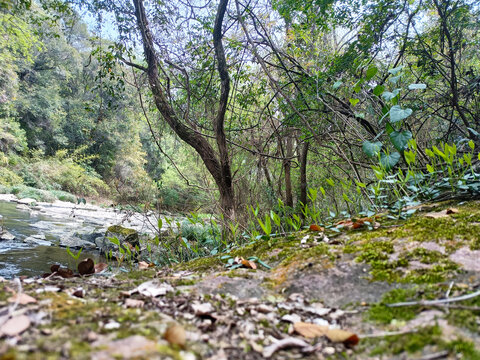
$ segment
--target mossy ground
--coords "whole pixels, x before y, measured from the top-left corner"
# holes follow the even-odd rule
[[[346,312],[339,318],[323,317],[332,323],[365,336],[354,350],[339,345],[324,343],[335,348],[335,359],[401,359],[420,358],[436,352],[444,352],[449,359],[480,359],[479,345],[480,297],[456,303],[451,306],[422,306],[388,307],[392,303],[444,298],[447,293],[452,297],[479,290],[480,274],[474,271],[466,272],[461,265],[448,258],[460,248],[478,249],[479,237],[480,207],[478,201],[462,204],[447,203],[418,213],[410,219],[402,222],[380,219],[381,228],[371,231],[361,229],[343,232],[327,241],[318,232],[302,231],[288,236],[259,241],[227,254],[232,257],[257,257],[273,269],[268,269],[258,264],[258,269],[227,269],[224,254],[199,259],[169,268],[122,272],[113,277],[98,277],[50,280],[41,284],[24,284],[23,290],[37,299],[38,303],[30,306],[47,314],[47,321],[32,325],[21,337],[20,342],[14,347],[0,340],[0,355],[1,359],[70,358],[87,359],[113,341],[139,335],[156,343],[156,354],[162,358],[182,359],[189,354],[199,359],[216,352],[221,341],[232,341],[228,355],[232,358],[260,358],[251,342],[233,341],[246,324],[253,323],[254,334],[267,334],[275,338],[290,336],[291,326],[277,319],[285,315],[296,314],[312,322],[304,309],[288,310],[298,293],[306,299],[305,308],[330,296],[329,303],[335,305],[335,296],[344,293],[351,299]],[[202,335],[188,340],[184,350],[169,344],[162,338],[170,321],[180,321],[189,332],[201,331]],[[153,299],[137,294],[127,295],[133,288],[155,277],[173,286],[174,290],[163,297]],[[183,316],[195,301],[209,302],[222,317],[215,322],[195,315]],[[427,212],[438,212],[454,205],[459,211],[442,218],[424,217]],[[37,294],[36,290],[47,285],[61,285],[62,291]],[[126,308],[126,298],[141,300],[146,304],[141,308]],[[85,298],[74,298],[70,289],[81,287],[87,292]],[[261,311],[251,311],[253,305],[245,305],[253,295],[256,303],[266,305]],[[7,307],[8,290],[0,293],[0,307]],[[299,357],[298,350],[286,350],[280,355],[288,359],[288,351]],[[265,337],[257,341],[258,346],[266,345],[269,341]],[[375,300],[360,302],[364,295]],[[152,358],[147,353],[135,358]],[[106,342],[99,344],[92,334]],[[269,317],[266,311],[274,311],[276,315]],[[201,336],[208,336],[210,341],[202,341]],[[106,325],[112,322],[118,323],[112,328]]]

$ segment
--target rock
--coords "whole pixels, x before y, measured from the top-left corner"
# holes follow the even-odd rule
[[[38,235],[34,235],[30,236],[23,240],[23,242],[46,246],[50,246],[52,245],[50,241],[47,241],[44,234],[36,234]]]
[[[62,236],[59,242],[59,246],[64,247],[66,247],[78,249],[82,248],[86,250],[92,250],[96,248],[96,246],[93,242],[86,241],[74,236]]]
[[[118,245],[113,243],[109,238],[117,238],[120,245],[124,248],[128,246],[130,249],[134,249],[135,247],[140,246],[139,235],[137,231],[133,229],[126,228],[122,226],[118,225],[114,225],[109,227],[103,237],[98,237],[95,239],[95,243],[101,251],[102,253],[117,252],[119,248]]]
[[[21,198],[23,199],[18,199],[17,202],[18,204],[29,205],[36,205],[37,201],[37,200],[30,198]]]
[[[30,211],[30,207],[28,205],[22,204],[18,203],[20,204],[17,204],[16,208],[19,210],[24,211]]]
[[[0,240],[5,241],[10,241],[15,239],[15,236],[6,230],[0,227]]]

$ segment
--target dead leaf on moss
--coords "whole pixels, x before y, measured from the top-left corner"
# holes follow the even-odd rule
[[[240,260],[242,265],[248,268],[255,269],[257,268],[256,264],[253,261],[244,259],[245,258],[239,258],[242,260]]]
[[[327,326],[323,326],[310,323],[298,322],[294,324],[294,330],[299,334],[307,338],[313,338],[317,337],[326,336],[330,341],[335,342],[339,342],[343,343],[347,346],[353,346],[358,344],[359,340],[358,336],[351,332],[340,329],[331,329]]]
[[[311,226],[310,224],[309,230],[311,231],[315,231],[319,232],[322,231],[323,233],[324,229],[325,228],[318,226],[320,225],[313,224]]]
[[[0,327],[0,336],[16,336],[20,334],[29,328],[31,324],[29,317],[25,315],[22,315],[11,318]]]
[[[24,293],[20,293],[22,294],[15,295],[9,298],[7,302],[14,303],[18,302],[18,304],[23,305],[29,304],[32,303],[36,303],[37,301],[36,299]]]
[[[446,218],[450,217],[451,214],[455,214],[458,213],[458,209],[454,208],[450,208],[437,212],[431,212],[424,215],[425,217],[432,218],[436,218],[434,219],[441,218]]]
[[[149,268],[149,264],[148,263],[144,261],[140,261],[138,264],[138,269],[141,270],[147,269]]]
[[[104,271],[104,270],[108,268],[108,265],[105,263],[97,263],[96,265],[95,263],[94,270],[95,268],[95,273],[100,273]]]

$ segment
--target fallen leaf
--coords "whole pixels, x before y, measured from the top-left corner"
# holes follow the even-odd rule
[[[51,273],[55,273],[56,272],[60,269],[60,265],[59,264],[55,264],[50,267]]]
[[[144,301],[141,300],[128,298],[128,299],[125,300],[125,306],[128,308],[143,308],[144,304]]]
[[[75,290],[72,294],[74,296],[80,298],[84,298],[85,294],[85,292],[83,288],[79,288]]]
[[[450,208],[437,212],[432,212],[425,214],[425,217],[434,218],[445,218],[449,217],[449,215],[458,213],[458,209],[454,208]]]
[[[15,295],[9,298],[7,302],[14,303],[18,302],[18,304],[23,305],[29,304],[32,303],[36,303],[37,301],[36,299],[24,293],[20,293],[22,294]]]
[[[78,271],[80,274],[81,275],[87,275],[95,273],[95,268],[94,261],[90,258],[89,258],[82,260],[78,265]]]
[[[68,268],[59,268],[55,273],[63,278],[69,278],[74,277],[74,274],[72,270]]]
[[[97,263],[96,265],[95,263],[94,270],[95,268],[95,273],[100,273],[106,269],[107,269],[108,265],[105,263]]]
[[[294,330],[299,334],[305,337],[310,338],[320,337],[324,335],[328,332],[328,327],[326,326],[322,326],[310,323],[301,322],[298,322],[294,323]]]
[[[149,264],[148,263],[144,261],[140,261],[138,264],[138,269],[141,270],[149,268]]]
[[[31,323],[29,317],[24,315],[22,315],[11,318],[0,327],[0,336],[6,335],[7,336],[16,336],[28,329]]]
[[[270,358],[276,352],[282,349],[294,347],[307,348],[311,348],[311,346],[303,340],[291,337],[290,338],[286,338],[276,342],[264,348],[263,352],[262,354],[264,358]]]
[[[313,224],[311,226],[310,224],[309,230],[312,231],[316,231],[321,232],[319,231],[324,231],[324,228],[319,226],[320,225]]]
[[[364,227],[364,221],[360,220],[358,220],[354,223],[353,224],[353,229],[357,229],[362,227],[363,225]]]
[[[327,337],[330,341],[335,342],[340,342],[347,346],[353,346],[359,343],[359,339],[357,335],[351,332],[339,329],[329,329],[326,334]]]
[[[164,339],[168,341],[171,345],[177,345],[183,348],[185,346],[186,340],[186,333],[184,329],[181,325],[177,324],[173,324],[169,325],[164,335]]]
[[[339,342],[343,343],[347,346],[353,346],[358,344],[359,340],[358,336],[351,332],[340,329],[331,329],[327,326],[323,326],[314,324],[301,322],[296,322],[298,323],[294,323],[294,330],[299,334],[305,337],[309,338],[313,338],[322,336],[326,336],[330,341],[335,342]]]
[[[248,268],[255,269],[257,268],[256,264],[252,261],[244,259],[245,258],[239,258],[242,260],[240,260],[242,265]]]

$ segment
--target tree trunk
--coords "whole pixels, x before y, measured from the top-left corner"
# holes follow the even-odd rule
[[[147,73],[150,87],[156,107],[172,130],[185,142],[195,149],[215,181],[220,193],[220,204],[223,214],[231,219],[235,214],[235,203],[230,164],[224,129],[224,122],[230,87],[230,81],[226,67],[226,62],[222,42],[222,24],[228,0],[221,0],[218,7],[213,34],[215,52],[221,83],[221,95],[218,110],[214,122],[215,136],[218,148],[219,157],[205,137],[184,124],[170,104],[163,89],[159,76],[159,65],[155,54],[153,37],[151,33],[142,0],[133,0],[137,22],[142,38],[145,59],[147,63]]]
[[[286,159],[284,160],[285,180],[285,202],[287,206],[293,208],[293,196],[292,192],[291,171],[291,159],[293,155],[293,140],[291,136],[287,136],[286,141]]]
[[[306,174],[307,164],[307,159],[309,146],[309,142],[305,141],[302,147],[301,153],[300,156],[300,197],[299,201],[304,205],[308,204],[307,203],[307,178]],[[303,219],[304,216],[303,211],[301,214]]]

